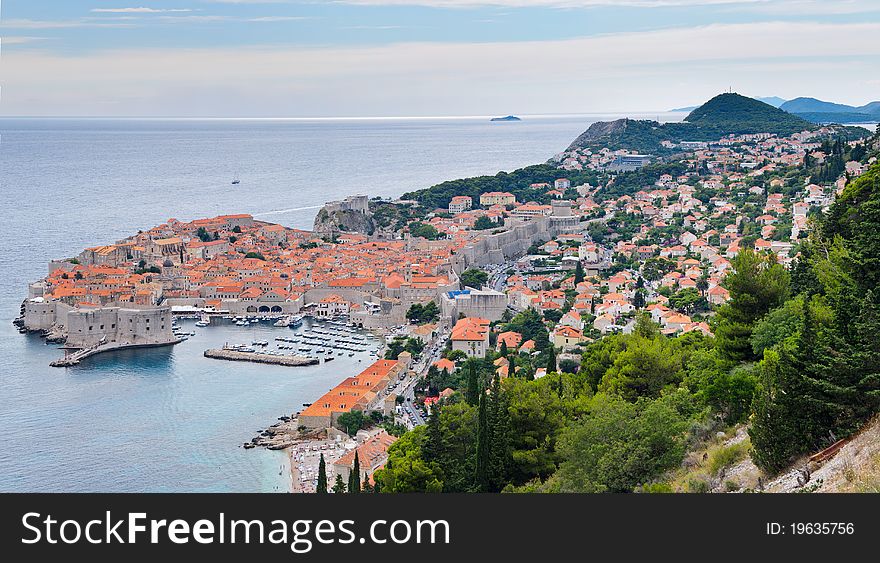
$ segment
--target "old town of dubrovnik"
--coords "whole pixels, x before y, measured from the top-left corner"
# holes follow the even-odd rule
[[[478,386],[494,398],[507,379],[527,381],[556,378],[558,385],[573,385],[564,374],[581,375],[595,391],[658,398],[661,388],[676,381],[615,379],[613,365],[596,368],[599,348],[629,336],[659,347],[661,355],[699,355],[718,334],[721,312],[736,290],[728,282],[738,266],[758,259],[795,273],[816,223],[846,188],[876,164],[876,137],[867,129],[783,123],[736,133],[675,132],[648,142],[638,135],[643,122],[623,120],[592,127],[568,148],[545,163],[500,175],[447,182],[393,199],[353,195],[323,206],[311,231],[290,228],[243,214],[168,221],[114,242],[102,241],[72,257],[50,261],[47,276],[30,284],[15,323],[21,332],[38,333],[60,350],[52,366],[66,368],[109,351],[192,346],[196,332],[253,326],[266,329],[251,341],[226,340],[222,347],[200,350],[207,358],[288,366],[291,379],[314,366],[348,358],[358,361],[339,368],[335,387],[288,411],[240,447],[285,450],[290,458],[291,491],[366,489],[408,490],[388,450],[419,431],[424,440],[437,440],[430,421],[460,404],[481,405]],[[551,475],[552,469],[532,467],[522,456],[541,457],[539,445],[518,444],[522,455],[481,491],[523,486]],[[763,488],[755,467],[712,487]],[[743,103],[736,94],[723,94],[703,106]],[[443,484],[429,480],[411,490],[435,490]],[[735,430],[728,445],[744,440],[745,433]],[[743,420],[731,414],[731,426]]]

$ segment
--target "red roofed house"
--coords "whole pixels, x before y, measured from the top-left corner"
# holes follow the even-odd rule
[[[489,344],[489,320],[475,317],[465,317],[457,322],[452,331],[451,337],[453,350],[460,350],[466,353],[470,357],[483,357],[488,350]]]
[[[507,331],[498,335],[496,346],[499,350],[503,341],[508,350],[512,350],[517,349],[522,341],[522,336],[520,333],[512,331]]]
[[[562,347],[573,346],[584,341],[583,333],[581,331],[570,326],[560,325],[553,331],[552,340],[554,345]]]

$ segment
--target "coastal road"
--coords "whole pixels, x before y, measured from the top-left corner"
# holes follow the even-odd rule
[[[406,422],[408,427],[413,427],[425,424],[426,422],[421,412],[414,404],[414,388],[418,381],[426,376],[431,365],[441,357],[445,343],[448,337],[447,331],[444,329],[438,333],[437,337],[427,344],[425,348],[425,353],[422,358],[414,365],[415,376],[404,381],[399,393],[404,399],[402,405],[403,409],[406,414]]]

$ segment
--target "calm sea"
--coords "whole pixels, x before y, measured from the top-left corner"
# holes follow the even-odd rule
[[[282,328],[210,326],[177,347],[98,356],[70,370],[47,367],[61,353],[35,336],[21,336],[11,324],[26,293],[26,284],[45,275],[48,259],[72,256],[85,247],[111,242],[174,217],[183,220],[229,213],[251,213],[260,219],[308,229],[321,203],[357,193],[392,197],[448,179],[507,170],[543,161],[563,149],[592,122],[619,116],[529,117],[518,123],[491,123],[485,118],[354,120],[200,120],[0,119],[0,210],[0,466],[0,491],[285,491],[288,485],[282,453],[238,447],[282,414],[290,414],[369,362],[366,354],[308,368],[283,368],[203,359],[203,349],[223,343],[275,338]],[[666,114],[660,120],[679,120],[683,114]]]

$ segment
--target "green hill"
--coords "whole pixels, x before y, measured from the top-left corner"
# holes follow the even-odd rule
[[[657,154],[670,151],[662,148],[659,144],[664,140],[673,142],[688,141],[714,141],[731,134],[746,134],[769,133],[781,136],[787,136],[800,131],[816,129],[815,124],[763,102],[734,93],[724,93],[713,98],[691,112],[682,122],[661,124],[654,121],[624,119],[611,122],[595,123],[572,143],[569,149],[607,147],[613,149],[621,148]]]
[[[734,93],[724,93],[713,98],[689,114],[684,120],[697,131],[711,135],[771,133],[783,136],[815,128],[812,123],[763,102]]]

